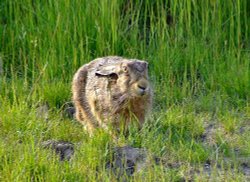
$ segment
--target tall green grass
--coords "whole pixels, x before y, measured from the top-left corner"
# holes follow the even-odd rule
[[[220,156],[235,157],[234,149],[240,147],[242,154],[249,155],[250,151],[248,133],[239,136],[236,131],[249,123],[250,73],[250,3],[246,0],[208,0],[204,1],[194,0],[148,0],[142,1],[120,0],[91,0],[62,1],[47,0],[43,1],[23,0],[1,0],[0,5],[0,57],[3,62],[3,73],[0,77],[0,180],[15,181],[41,181],[49,179],[53,181],[77,181],[88,174],[88,165],[90,168],[89,181],[103,178],[107,179],[107,173],[102,169],[99,177],[95,178],[95,171],[97,166],[104,165],[100,152],[106,153],[105,145],[109,139],[102,133],[96,136],[93,141],[84,134],[81,126],[73,123],[61,116],[59,112],[65,102],[70,101],[71,97],[70,86],[73,74],[82,65],[97,57],[112,55],[116,55],[147,60],[149,64],[150,76],[154,90],[154,108],[151,118],[152,123],[145,127],[141,133],[131,130],[131,134],[126,142],[134,146],[145,147],[159,156],[165,157],[169,160],[187,163],[201,163],[209,159],[216,159]],[[56,160],[47,168],[46,152],[36,148],[36,143],[51,138],[55,138],[77,142],[82,141],[77,154],[77,161],[72,164],[58,164]],[[225,130],[216,132],[217,149],[203,145],[199,138],[204,132],[203,123],[212,121],[221,124]],[[145,174],[148,179],[166,179],[179,180],[187,170],[188,165],[183,165],[179,172],[171,169],[166,171],[160,167],[156,167]],[[36,119],[36,106],[42,103],[49,103],[50,122],[46,123],[40,119]],[[244,179],[240,174],[235,176],[225,176],[230,180],[239,180]],[[100,158],[100,164],[94,163],[91,158]],[[227,133],[232,133],[234,140],[229,139]],[[217,179],[225,179],[223,175],[219,175]],[[13,162],[21,163],[14,167]],[[95,145],[100,145],[97,151]],[[143,179],[138,175],[138,180]],[[197,180],[205,180],[201,177]]]
[[[3,60],[5,72],[8,78],[15,76],[24,78],[29,86],[34,86],[36,78],[41,77],[39,82],[59,79],[68,83],[78,67],[96,57],[111,55],[119,55],[129,57],[135,57],[148,60],[150,63],[152,79],[156,84],[160,83],[161,87],[157,87],[167,96],[166,101],[168,105],[176,101],[180,102],[184,98],[196,95],[210,95],[214,92],[218,92],[233,101],[237,100],[244,101],[249,99],[249,22],[249,14],[248,10],[250,6],[247,1],[230,1],[226,3],[222,1],[207,1],[203,2],[197,1],[144,1],[140,2],[128,1],[76,1],[72,2],[62,1],[27,1],[22,2],[16,1],[2,1],[1,6],[1,56]],[[172,16],[172,23],[168,23],[167,16]]]

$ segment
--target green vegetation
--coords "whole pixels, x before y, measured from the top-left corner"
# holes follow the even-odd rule
[[[159,0],[132,1],[128,0],[91,0],[61,1],[50,0],[42,1],[22,0],[1,0],[0,5],[0,56],[3,63],[3,74],[0,67],[0,181],[108,181],[116,179],[105,170],[105,162],[113,142],[108,134],[102,131],[97,132],[93,138],[89,138],[81,125],[61,115],[64,103],[71,100],[71,82],[74,72],[82,65],[97,57],[116,55],[147,60],[150,65],[150,75],[154,89],[154,107],[151,117],[140,133],[131,126],[130,135],[126,138],[121,136],[121,142],[136,147],[144,147],[162,160],[175,167],[166,167],[165,164],[155,165],[129,179],[136,181],[174,181],[187,180],[204,181],[208,178],[212,181],[246,181],[250,178],[242,168],[243,163],[250,170],[250,48],[250,2],[246,0],[208,0],[204,1],[194,0],[169,0],[165,1]],[[71,141],[77,145],[74,157],[70,162],[59,162],[57,157],[49,151],[39,147],[41,142],[49,139]],[[49,105],[49,117],[47,121],[37,115],[37,108],[45,103]],[[208,173],[203,166],[209,162],[211,169]]]

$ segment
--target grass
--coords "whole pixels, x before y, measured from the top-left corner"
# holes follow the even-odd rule
[[[111,140],[107,133],[100,131],[92,138],[88,137],[81,125],[61,115],[62,106],[71,99],[70,87],[73,74],[82,65],[97,57],[115,55],[148,60],[150,67],[150,76],[154,90],[154,108],[149,120],[140,133],[131,126],[128,138],[120,137],[122,142],[135,147],[143,147],[171,165],[178,164],[179,167],[166,168],[163,164],[152,166],[141,174],[137,174],[130,180],[139,181],[175,181],[186,180],[203,181],[207,179],[214,181],[246,181],[250,178],[241,171],[242,160],[249,166],[250,149],[249,138],[250,107],[249,103],[250,93],[250,30],[250,3],[245,0],[228,0],[227,4],[223,0],[191,1],[158,0],[148,1],[117,1],[97,0],[59,1],[3,0],[0,4],[0,57],[3,62],[3,67],[0,72],[0,181],[105,181],[116,180],[105,169],[105,162],[109,152]],[[59,162],[57,157],[50,152],[39,147],[39,143],[49,139],[65,140],[78,144],[73,161],[68,162]],[[50,106],[48,122],[37,116],[37,107],[46,103]],[[211,174],[194,172],[204,170],[203,166],[208,160],[211,164]]]

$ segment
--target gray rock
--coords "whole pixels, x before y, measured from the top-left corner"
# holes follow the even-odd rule
[[[250,177],[250,164],[246,162],[244,162],[241,164],[241,168],[244,175]]]
[[[65,116],[71,119],[74,119],[75,117],[75,108],[73,107],[68,107],[64,109],[64,112]]]
[[[60,160],[62,161],[66,160],[70,160],[74,153],[74,146],[71,142],[59,141],[53,140],[50,140],[42,142],[42,146],[43,148],[47,148],[51,149],[57,154],[60,156]]]
[[[62,116],[63,116],[67,117],[71,119],[74,119],[75,117],[75,108],[72,102],[68,102],[64,104],[62,108],[62,114],[61,112]]]
[[[123,147],[115,147],[114,150],[113,156],[113,160],[108,162],[106,165],[107,169],[112,171],[117,177],[119,179],[120,179],[127,175],[127,176],[131,176],[135,173],[137,173],[144,170],[147,166],[149,166],[152,160],[151,161],[151,157],[145,148],[134,148],[130,146],[125,146]]]

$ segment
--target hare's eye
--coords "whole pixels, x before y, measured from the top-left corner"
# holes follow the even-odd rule
[[[122,68],[123,72],[127,73],[128,71],[128,67],[126,66],[122,66]]]

